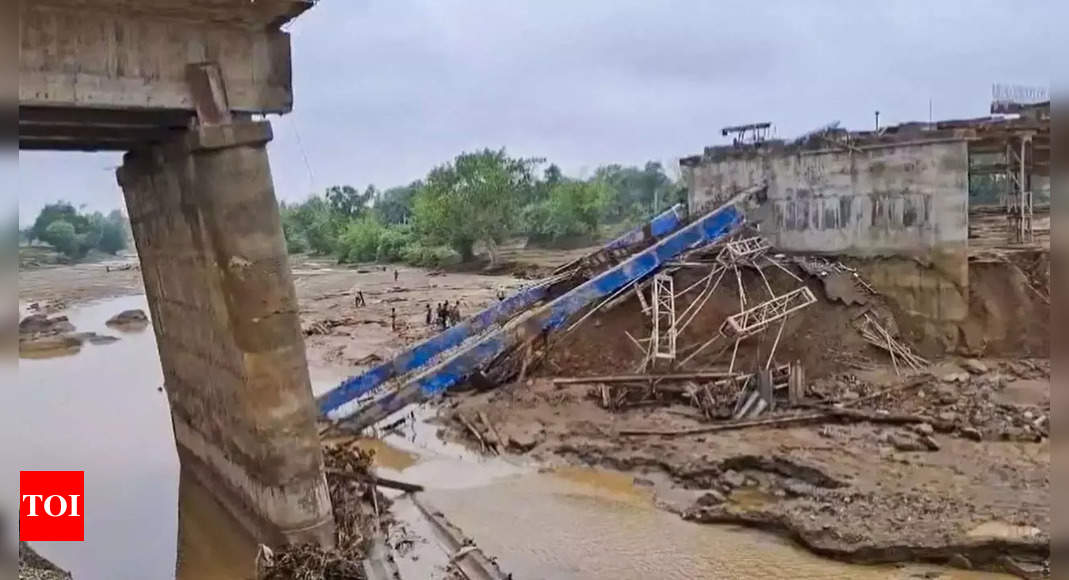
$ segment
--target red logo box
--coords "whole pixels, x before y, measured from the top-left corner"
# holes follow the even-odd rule
[[[21,541],[84,541],[84,471],[20,471],[20,519],[20,527],[19,536]]]

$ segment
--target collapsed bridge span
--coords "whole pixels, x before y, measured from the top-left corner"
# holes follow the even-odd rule
[[[500,357],[538,337],[559,329],[571,318],[595,302],[650,276],[687,251],[723,241],[738,231],[745,221],[745,206],[754,194],[764,189],[763,184],[746,189],[718,208],[699,217],[652,245],[636,252],[622,262],[609,268],[564,294],[543,305],[523,313],[502,326],[474,339],[440,362],[409,378],[396,389],[386,390],[364,404],[326,410],[327,417],[336,421],[345,420],[348,427],[359,430],[374,424],[410,404],[422,401],[457,385],[484,369]]]

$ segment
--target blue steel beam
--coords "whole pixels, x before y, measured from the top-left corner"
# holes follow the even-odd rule
[[[678,229],[685,217],[686,207],[680,202],[654,218],[648,224],[651,236],[658,239]],[[604,247],[614,249],[633,245],[644,241],[646,236],[646,225],[632,230],[617,238]]]
[[[748,196],[741,194],[729,203],[695,221],[652,246],[637,253],[621,264],[601,274],[551,302],[521,315],[496,332],[489,333],[480,340],[417,376],[395,391],[384,392],[353,413],[327,413],[331,420],[344,420],[351,428],[360,429],[370,426],[412,403],[426,399],[459,383],[489,362],[524,341],[558,328],[574,315],[595,301],[647,276],[687,250],[724,239],[734,233],[744,222],[743,212],[736,206]]]
[[[649,222],[641,227],[635,228],[625,233],[608,243],[598,250],[558,267],[554,270],[555,274],[568,270],[585,261],[593,259],[600,254],[604,254],[619,249],[630,247],[651,239],[658,239],[678,229],[682,224],[686,215],[686,207],[681,203],[673,206],[655,217]]]
[[[393,377],[407,373],[422,367],[439,354],[460,345],[471,336],[499,322],[507,319],[543,299],[548,291],[549,284],[540,284],[523,290],[514,295],[496,303],[472,317],[402,352],[391,360],[381,364],[362,374],[348,378],[333,389],[319,396],[317,400],[321,413],[327,413],[370,392]]]
[[[503,322],[545,298],[548,284],[540,284],[523,290],[504,300],[494,304],[459,324],[404,351],[389,361],[383,363],[361,374],[346,379],[337,386],[316,398],[320,413],[326,414],[371,392],[394,377],[406,374],[423,367],[441,353],[461,345],[464,341],[494,325]],[[682,222],[682,216],[685,210],[683,204],[678,204],[654,218],[644,226],[631,230],[605,245],[600,251],[630,246],[645,241],[647,228],[653,237],[658,238],[677,229]],[[561,272],[568,267],[557,268]]]

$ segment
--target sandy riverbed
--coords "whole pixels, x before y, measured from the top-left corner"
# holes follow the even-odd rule
[[[915,435],[913,428],[862,423],[802,425],[675,437],[621,437],[615,433],[622,428],[671,430],[699,426],[691,408],[681,405],[608,412],[588,395],[589,386],[555,387],[549,377],[567,370],[547,364],[528,381],[487,393],[458,395],[446,401],[443,421],[454,439],[466,440],[468,435],[451,420],[452,414],[486,412],[504,433],[517,433],[525,453],[546,464],[578,463],[622,470],[653,481],[658,505],[693,521],[741,523],[776,531],[823,555],[860,562],[929,561],[1014,571],[1009,555],[1018,563],[1041,562],[1047,557],[1049,537],[1049,448],[1046,438],[1028,439],[1028,432],[1007,441],[997,427],[978,442],[961,436],[959,430],[934,434],[939,451],[902,451],[893,444],[895,438]],[[425,323],[426,306],[445,300],[460,301],[462,314],[471,314],[493,301],[499,288],[514,289],[527,282],[511,276],[432,272],[414,268],[390,266],[340,267],[326,262],[305,260],[292,264],[312,374],[333,377],[354,374],[437,331]],[[1049,412],[1049,365],[1002,359],[985,361],[991,371],[972,376],[956,390],[956,400],[939,404],[971,421],[975,409],[957,402],[975,397],[1037,416]],[[19,301],[70,305],[110,296],[142,293],[138,270],[106,271],[103,263],[20,272]],[[864,396],[897,380],[872,356],[873,373],[849,373],[838,367],[821,379],[851,383],[856,396]],[[910,399],[881,402],[939,414],[926,403],[947,390],[937,376],[930,387],[916,390]],[[367,304],[358,308],[354,303],[354,288],[363,291]]]

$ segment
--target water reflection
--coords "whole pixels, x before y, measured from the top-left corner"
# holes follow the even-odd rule
[[[87,341],[71,356],[47,359],[24,358],[20,361],[17,385],[0,388],[0,408],[5,410],[0,436],[15,444],[2,447],[2,463],[22,470],[85,470],[85,543],[43,542],[34,544],[38,551],[72,573],[77,580],[165,579],[178,578],[245,578],[255,546],[227,516],[208,492],[179,470],[166,395],[159,389],[163,381],[152,328],[137,332],[114,332],[104,322],[122,310],[138,308],[148,311],[145,296],[128,296],[89,304],[64,312],[79,331],[121,336],[120,341],[100,346]],[[0,492],[15,498],[18,478],[4,478]],[[176,559],[176,539],[182,556]]]
[[[55,359],[20,359],[17,385],[0,389],[0,407],[9,413],[0,424],[4,439],[18,444],[4,446],[4,465],[18,466],[20,470],[85,470],[85,541],[80,543],[40,543],[37,550],[82,580],[128,578],[169,578],[174,572],[178,468],[166,396],[157,390],[163,381],[152,332],[142,332],[108,345],[84,344],[76,355]],[[147,308],[143,295],[108,300],[64,312],[79,331],[109,333],[104,321],[125,308]]]
[[[251,579],[255,576],[254,562],[257,546],[255,540],[243,532],[241,527],[206,488],[187,472],[182,470],[179,492],[178,548],[175,577],[179,580],[224,580]]]

